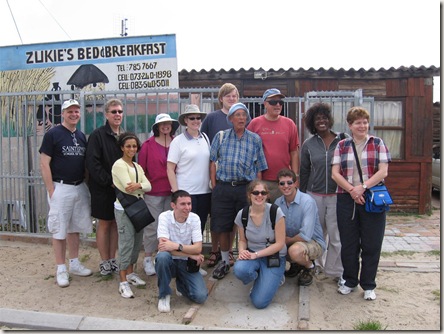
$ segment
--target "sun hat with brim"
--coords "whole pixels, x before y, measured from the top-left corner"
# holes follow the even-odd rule
[[[73,99],[69,99],[69,100],[64,101],[62,105],[62,108],[60,109],[64,110],[70,107],[71,106],[75,105],[79,107],[80,107],[80,105],[78,101]]]
[[[240,103],[233,104],[230,108],[226,118],[227,119],[227,123],[232,126],[233,125],[231,121],[230,122],[230,117],[238,110],[240,109],[245,111],[247,116],[247,125],[251,120],[250,114],[248,109],[244,104],[239,102]]]
[[[203,120],[207,114],[204,112],[200,111],[199,107],[197,105],[191,104],[190,105],[186,105],[184,112],[180,115],[178,120],[179,122],[182,126],[186,126],[186,124],[184,121],[185,117],[192,114],[199,114],[201,117],[202,122]]]
[[[263,98],[263,102],[265,102],[267,98],[268,98],[276,96],[280,96],[281,98],[285,98],[285,95],[280,92],[281,91],[275,88],[271,88],[271,89],[266,90],[263,95],[262,100]]]
[[[170,115],[165,113],[161,113],[156,116],[155,122],[152,126],[153,133],[156,128],[158,131],[158,127],[159,123],[168,122],[172,122],[172,132],[170,133],[174,134],[175,133],[179,126],[178,120],[172,119]]]

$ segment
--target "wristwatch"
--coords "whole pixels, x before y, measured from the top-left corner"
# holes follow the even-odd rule
[[[182,250],[183,252],[183,245],[181,244],[179,244],[177,251],[181,252]]]
[[[368,188],[366,184],[364,182],[362,185],[363,189],[367,190],[366,189]]]

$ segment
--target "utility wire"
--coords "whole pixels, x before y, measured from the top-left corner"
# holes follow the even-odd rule
[[[52,14],[46,7],[42,2],[41,0],[38,1],[41,3],[41,4],[53,19],[61,29],[68,37],[71,41],[72,39],[68,33],[67,33],[56,19]]]
[[[9,1],[7,0],[6,1],[11,14],[13,20],[18,34],[22,45],[23,45],[23,42],[21,37],[20,32],[18,28],[17,23],[16,23],[14,15],[11,8],[9,4]]]

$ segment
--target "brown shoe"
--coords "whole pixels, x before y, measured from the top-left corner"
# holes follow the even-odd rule
[[[215,251],[217,252],[210,252],[210,255],[208,259],[207,258],[207,263],[208,267],[214,267],[221,259],[221,255],[220,251]]]
[[[233,251],[230,251],[229,254],[229,265],[232,266],[234,265],[235,260],[234,256]]]

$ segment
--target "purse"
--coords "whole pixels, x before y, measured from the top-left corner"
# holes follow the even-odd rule
[[[387,188],[383,182],[380,183],[370,188],[365,191],[365,208],[366,212],[375,213],[380,213],[385,211],[389,211],[390,207],[388,206],[394,203]],[[361,182],[363,184],[362,172],[359,160],[354,142],[352,142],[352,145]]]
[[[136,232],[140,232],[143,228],[154,222],[154,218],[151,214],[143,198],[132,195],[127,194],[121,191],[116,187],[115,188],[116,196],[120,203],[124,209],[125,214],[127,215],[134,227]],[[136,182],[138,182],[138,178],[137,167],[136,168]]]

